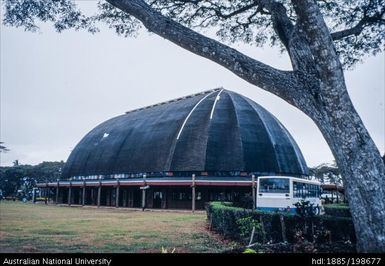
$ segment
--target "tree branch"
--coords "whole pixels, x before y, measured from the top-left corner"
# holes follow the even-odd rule
[[[344,80],[344,76],[342,71],[342,67],[337,55],[331,35],[315,0],[292,0],[296,12],[298,17],[298,25],[308,40],[313,57],[317,63],[316,65],[318,77],[323,84],[323,88],[331,87],[336,88],[340,87],[341,84],[333,84]],[[336,95],[337,99],[338,95]]]
[[[196,32],[164,16],[152,8],[142,0],[105,0],[117,8],[130,14],[142,22],[148,30],[161,36],[187,50],[215,62],[231,71],[238,76],[254,85],[261,87],[261,88],[274,94],[295,105],[293,101],[293,95],[298,94],[298,85],[297,80],[292,71],[284,71],[276,69],[247,56],[230,47]]]
[[[201,18],[199,26],[205,26],[206,21],[214,18],[220,20],[226,20],[235,19],[236,26],[231,26],[233,31],[241,31],[246,32],[255,23],[254,19],[258,14],[265,15],[269,15],[271,19],[274,31],[288,52],[292,63],[293,69],[301,71],[311,69],[314,64],[310,50],[306,40],[293,24],[293,20],[288,16],[288,11],[282,3],[275,0],[255,0],[251,1],[244,1],[242,4],[229,7],[222,3],[222,5],[213,1],[204,1],[204,3],[194,7],[192,13],[185,17],[180,21],[183,25],[194,26],[193,21],[197,18]],[[188,10],[188,6],[200,4],[198,0],[192,3],[188,0],[167,1],[157,0],[151,1],[150,7],[157,11],[166,11],[166,16],[172,18],[177,17],[183,8]],[[243,14],[242,20],[238,15]],[[206,13],[206,17],[202,16]]]
[[[226,19],[231,17],[242,13],[254,7],[258,6],[258,2],[256,1],[255,1],[250,4],[242,7],[232,12],[227,14],[223,14],[220,10],[220,9],[215,11],[217,16],[221,18]]]
[[[279,2],[266,0],[268,1],[261,0],[265,4],[262,6],[270,12],[274,30],[277,35],[286,48],[289,54],[293,68],[296,71],[304,73],[306,72],[309,73],[314,74],[314,62],[312,54],[308,43],[306,39],[303,35],[298,29],[297,25],[293,25],[293,23],[287,12],[287,10],[283,4]]]
[[[331,34],[333,40],[339,40],[352,35],[359,36],[361,33],[365,27],[366,26],[372,24],[385,24],[385,19],[382,18],[385,12],[385,7],[382,12],[377,14],[373,16],[364,16],[354,27],[335,32]]]

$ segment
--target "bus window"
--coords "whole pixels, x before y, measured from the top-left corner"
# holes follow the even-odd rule
[[[289,179],[287,178],[263,178],[265,179],[260,179],[259,186],[259,192],[262,193],[289,193]]]
[[[320,195],[320,187],[317,185],[305,183],[297,182],[293,182],[293,197],[296,198],[308,198],[306,197],[318,198]]]
[[[293,182],[293,197],[296,198],[302,198],[306,197],[305,194],[305,183],[295,182]]]

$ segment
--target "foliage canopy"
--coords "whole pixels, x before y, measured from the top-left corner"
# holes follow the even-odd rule
[[[199,31],[210,28],[215,31],[218,38],[229,43],[244,42],[252,45],[261,46],[267,44],[280,47],[284,52],[284,45],[273,29],[272,14],[261,6],[267,1],[255,0],[237,0],[233,1],[211,0],[146,0],[149,5],[164,15],[184,25]],[[52,22],[55,29],[59,32],[69,29],[79,30],[84,29],[92,33],[98,32],[102,23],[115,30],[117,34],[127,37],[135,35],[141,27],[141,22],[135,18],[104,1],[98,1],[97,10],[93,15],[86,15],[73,0],[5,0],[3,1],[4,16],[3,23],[8,26],[21,27],[28,31],[38,31],[38,22]],[[330,30],[338,53],[345,68],[350,68],[363,59],[367,55],[376,54],[384,50],[385,42],[385,0],[318,0],[319,7]],[[294,23],[298,19],[290,1],[281,1],[290,20]]]

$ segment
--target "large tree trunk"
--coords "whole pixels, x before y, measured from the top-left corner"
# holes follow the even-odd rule
[[[330,111],[323,110],[321,115],[313,117],[315,121],[329,145],[339,168],[344,182],[345,194],[348,200],[354,224],[357,240],[357,250],[361,252],[385,252],[385,167],[378,150],[365,128],[362,122],[349,99],[345,101],[341,101],[341,108],[334,106],[324,107]]]
[[[342,67],[335,49],[331,35],[314,0],[293,0],[294,5],[298,18],[297,24],[300,31],[304,33],[304,37],[310,48],[315,67],[315,78],[319,84],[318,91],[312,93],[315,101],[314,112],[308,113],[318,126],[327,142],[335,158],[343,179],[346,194],[349,202],[357,238],[357,250],[363,252],[385,252],[385,168],[378,150],[353,106],[347,91]]]
[[[218,63],[243,79],[257,86],[278,96],[307,114],[317,125],[331,148],[343,178],[346,194],[349,201],[356,233],[358,251],[365,252],[385,252],[385,168],[378,150],[353,106],[347,92],[342,68],[334,48],[332,37],[314,0],[292,0],[298,17],[296,25],[292,25],[283,5],[274,1],[260,0],[259,4],[270,11],[275,30],[287,49],[292,61],[293,71],[281,71],[242,54],[238,51],[189,29],[155,11],[142,0],[107,0],[109,3],[140,20],[149,31],[153,32],[198,55]]]

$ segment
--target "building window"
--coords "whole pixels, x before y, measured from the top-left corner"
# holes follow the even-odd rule
[[[178,201],[182,201],[191,200],[191,193],[183,192],[173,192],[172,197],[172,199]]]
[[[172,195],[172,199],[176,201],[185,201],[192,200],[192,193],[190,192],[173,192]],[[196,200],[202,200],[202,193],[200,192],[196,192]]]
[[[160,199],[160,201],[163,197],[163,196],[162,192],[154,192],[153,197],[155,199]]]
[[[229,192],[211,192],[210,195],[210,201],[233,201],[234,197],[233,193]]]
[[[202,199],[202,197],[201,192],[197,192],[196,195],[196,200],[198,200],[198,201]]]

